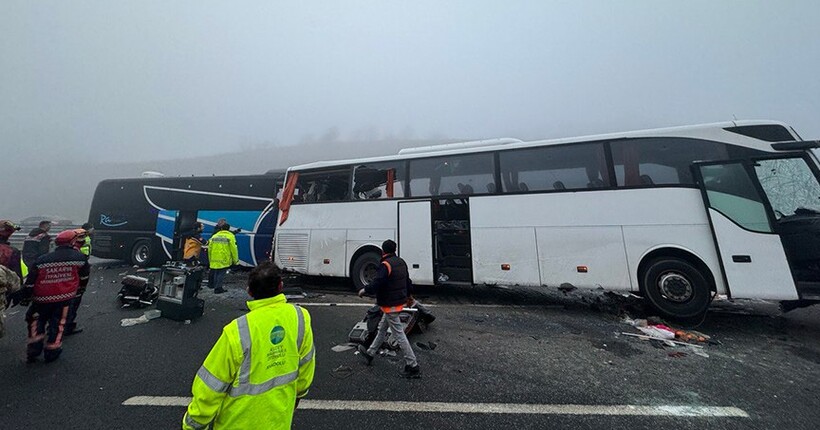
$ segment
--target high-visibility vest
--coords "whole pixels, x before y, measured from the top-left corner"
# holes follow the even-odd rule
[[[91,252],[91,238],[90,236],[86,236],[82,245],[79,250],[86,256],[90,256]]]
[[[213,429],[290,429],[296,400],[306,395],[314,377],[315,365],[315,351],[309,313],[297,305],[288,304],[283,293],[273,297],[248,302],[249,313],[234,320],[223,328],[223,332],[194,378],[192,389],[193,398],[183,419],[182,429],[202,429],[213,423]]]
[[[23,260],[21,256],[20,267],[23,281],[25,282],[25,280],[28,275],[29,270],[28,267]]]
[[[208,251],[209,267],[213,269],[220,269],[229,267],[238,263],[238,250],[234,234],[226,230],[221,230],[213,235],[208,242]]]

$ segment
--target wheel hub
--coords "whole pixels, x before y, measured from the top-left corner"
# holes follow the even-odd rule
[[[679,273],[671,272],[672,273],[667,273],[660,277],[658,284],[659,289],[662,295],[668,300],[679,303],[689,301],[693,296],[693,287],[691,283],[686,277]]]
[[[361,274],[361,280],[364,285],[370,284],[375,278],[377,274],[378,268],[378,264],[370,262],[362,267]]]

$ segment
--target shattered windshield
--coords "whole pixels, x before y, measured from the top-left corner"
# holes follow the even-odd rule
[[[773,208],[778,219],[784,216],[794,215],[798,210],[811,211],[820,213],[820,186],[815,175],[803,158],[783,158],[758,161],[755,167],[760,182]]]

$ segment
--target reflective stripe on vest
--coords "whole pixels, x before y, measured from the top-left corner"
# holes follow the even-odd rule
[[[197,422],[186,413],[185,416],[185,423],[196,430],[205,429],[210,424],[201,424]]]
[[[299,374],[298,370],[287,374],[278,376],[259,384],[250,384],[251,360],[252,345],[250,332],[246,314],[237,319],[240,342],[243,352],[243,360],[240,367],[237,386],[233,386],[228,382],[220,380],[214,376],[202,365],[198,375],[208,387],[217,392],[227,392],[232,397],[237,397],[241,395],[259,395],[279,386],[286,385],[296,380]],[[297,355],[301,349],[304,339],[305,327],[304,316],[301,309],[296,305],[292,305],[297,313]],[[312,347],[307,356],[299,361],[299,366],[310,361],[315,353],[315,347]],[[220,390],[224,387],[224,391]]]

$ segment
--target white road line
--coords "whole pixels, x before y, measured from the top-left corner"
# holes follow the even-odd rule
[[[563,305],[512,305],[490,304],[430,304],[424,303],[423,305],[430,308],[441,307],[478,308],[537,308],[556,309],[563,308]],[[289,301],[290,303],[294,303],[303,306],[330,307],[370,307],[374,306],[374,303],[330,303],[308,302]]]
[[[583,405],[561,404],[522,404],[488,403],[413,402],[391,401],[306,400],[300,402],[299,409],[314,410],[374,411],[397,412],[430,413],[509,414],[560,415],[646,416],[689,417],[731,417],[748,418],[749,416],[744,410],[734,407],[705,406],[657,405]],[[127,406],[163,406],[186,407],[192,399],[188,397],[137,396],[128,399],[121,404]]]

